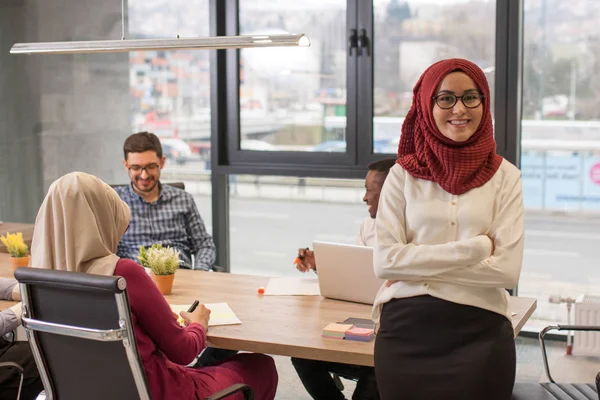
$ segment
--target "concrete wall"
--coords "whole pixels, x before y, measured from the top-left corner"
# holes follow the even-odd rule
[[[121,33],[121,1],[67,0],[11,0],[0,4],[0,221],[32,221],[48,187],[55,179],[66,173],[77,170],[95,174],[109,183],[122,182],[127,179],[121,164],[121,150],[123,141],[130,132],[129,53],[86,55],[9,55],[9,50],[13,43],[25,41],[50,41],[120,39]]]
[[[32,221],[36,213],[43,193],[42,183],[43,179],[39,146],[40,121],[39,92],[37,85],[37,77],[27,57],[10,56],[9,51],[13,43],[29,40],[28,32],[33,33],[31,21],[28,17],[32,10],[28,1],[10,0],[0,2],[0,221]]]

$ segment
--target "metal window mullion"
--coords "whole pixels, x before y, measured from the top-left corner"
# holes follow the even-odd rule
[[[523,35],[523,4],[525,0],[515,0],[503,1],[497,0],[496,15],[495,91],[495,107],[494,111],[495,123],[494,129],[497,146],[497,153],[518,167],[520,167],[522,103],[522,61],[523,53],[522,49]],[[508,292],[512,295],[518,295],[518,286]]]
[[[520,156],[522,87],[522,64],[523,4],[524,0],[511,0],[509,1],[497,1],[496,14],[496,42],[495,65],[495,107],[494,111],[495,123],[495,133],[498,153],[512,163],[519,167]]]
[[[364,53],[356,57],[357,69],[357,97],[356,101],[357,105],[357,164],[363,167],[366,174],[367,164],[377,158],[382,157],[373,154],[374,132],[374,80],[373,75],[375,55],[377,51],[375,44],[373,17],[373,1],[359,1],[357,4],[357,29],[359,32],[364,29],[369,40],[369,54]]]
[[[361,148],[360,104],[358,100],[361,89],[359,82],[361,72],[359,66],[358,48],[346,53],[346,73],[346,138],[346,151],[349,153],[352,165],[357,165]],[[346,41],[350,36],[350,32],[353,28],[358,32],[360,29],[359,17],[360,9],[358,0],[347,0],[346,5]]]
[[[231,83],[230,74],[235,75],[238,70],[230,71],[230,63],[237,63],[237,50],[220,50],[211,52],[210,57],[211,95],[211,148],[212,228],[213,239],[216,247],[216,264],[227,272],[230,272],[229,241],[229,207],[228,174],[219,167],[230,165],[230,148],[237,148],[236,142],[239,135],[239,115],[232,111],[229,106],[237,106],[229,100],[231,96],[237,98],[240,94],[232,95],[235,91],[227,86]],[[210,36],[226,35],[231,31],[237,32],[237,22],[238,2],[234,0],[210,0]],[[236,90],[239,94],[239,85]]]

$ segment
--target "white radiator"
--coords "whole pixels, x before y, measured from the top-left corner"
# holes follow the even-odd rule
[[[600,296],[588,295],[584,295],[578,298],[574,308],[575,312],[574,321],[574,325],[585,325],[600,326]],[[600,356],[600,332],[590,332],[574,331],[573,354],[587,356]]]

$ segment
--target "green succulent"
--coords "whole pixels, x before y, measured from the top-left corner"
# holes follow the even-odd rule
[[[155,244],[147,248],[141,245],[138,258],[142,266],[150,269],[156,275],[170,275],[175,273],[181,262],[179,257],[180,253],[179,251],[170,247],[165,247],[159,244]]]

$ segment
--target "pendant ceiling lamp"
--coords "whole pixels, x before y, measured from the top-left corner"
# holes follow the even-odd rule
[[[46,42],[32,43],[15,43],[10,50],[10,54],[73,54],[119,52],[158,50],[202,50],[273,47],[290,46],[310,46],[310,40],[303,34],[284,34],[282,35],[225,36],[194,38],[150,39],[135,39],[91,41]]]
[[[21,43],[14,44],[10,50],[10,54],[78,54],[158,50],[203,50],[274,47],[291,46],[300,46],[305,47],[310,46],[310,40],[303,34],[254,35],[242,36],[224,36],[193,38],[180,38],[178,34],[176,38],[158,39],[125,39],[124,1],[122,4],[122,35],[121,40],[77,41],[55,42]]]

